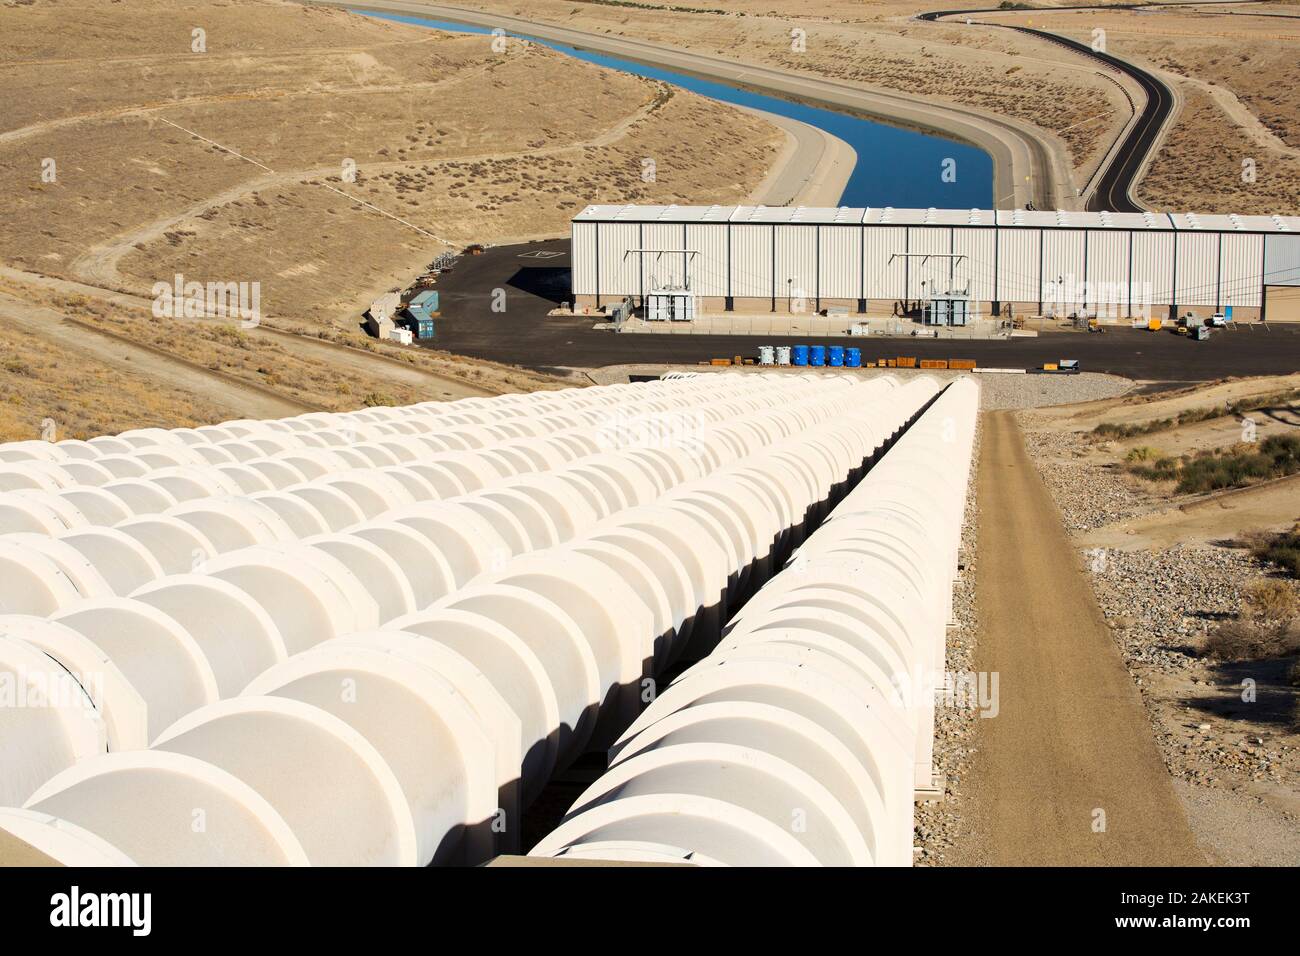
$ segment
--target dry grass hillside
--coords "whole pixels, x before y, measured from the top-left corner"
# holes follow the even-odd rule
[[[570,27],[680,46],[706,53],[912,95],[938,103],[960,104],[1032,123],[1064,143],[1079,183],[1083,182],[1128,117],[1128,103],[1118,85],[1083,63],[1072,63],[1050,44],[963,24],[918,22],[911,17],[934,6],[914,3],[866,3],[838,0],[812,5],[794,0],[723,0],[672,4],[542,0],[464,0],[460,5],[559,23]],[[792,51],[792,30],[804,30],[805,50]]]
[[[32,0],[0,4],[0,176],[9,187],[0,198],[0,307],[17,373],[5,372],[0,438],[29,437],[54,408],[61,427],[80,435],[143,424],[190,421],[557,387],[568,380],[368,339],[357,329],[360,314],[377,294],[407,283],[444,250],[563,233],[572,214],[588,201],[740,201],[762,182],[786,145],[786,133],[752,115],[656,83],[585,65],[519,40],[494,50],[491,37],[451,35],[336,10],[273,0]],[[148,310],[154,284],[179,274],[188,281],[259,283],[262,329],[154,319]],[[151,403],[131,390],[143,348],[163,378]],[[109,400],[96,387],[100,364],[122,377],[122,394]],[[277,327],[320,337],[309,341],[276,336]],[[644,157],[655,160],[654,180],[641,179]],[[71,349],[81,360],[52,361],[58,348]],[[18,348],[15,328],[34,340]],[[109,304],[107,289],[130,294]]]
[[[690,95],[671,96],[659,85],[567,60],[545,49],[515,41],[498,54],[487,37],[448,35],[337,11],[253,0],[220,5],[142,0],[125,5],[93,0],[43,0],[0,10],[0,51],[10,92],[0,126],[0,175],[20,186],[0,200],[0,213],[13,227],[0,238],[0,258],[27,269],[140,292],[179,271],[199,279],[261,281],[264,311],[274,315],[342,321],[339,311],[411,274],[449,244],[561,233],[579,205],[596,198],[668,201],[739,199],[762,178],[784,138],[757,118]],[[641,158],[655,158],[656,182],[641,182]],[[190,51],[194,29],[205,30],[206,52]],[[41,179],[45,161],[55,162],[55,182]]]
[[[930,24],[914,20],[914,15],[946,6],[914,0],[828,0],[812,5],[794,0],[701,0],[685,3],[650,0],[459,0],[459,4],[558,22],[570,26],[685,46],[706,52],[977,107],[1032,123],[1065,143],[1079,184],[1086,179],[1132,113],[1118,85],[1089,62],[1038,39],[958,20]],[[1032,1],[1032,10],[975,15],[972,20],[1035,27],[1090,42],[1103,30],[1108,51],[1161,71],[1182,99],[1179,113],[1138,194],[1151,207],[1219,212],[1300,213],[1300,65],[1294,53],[1300,40],[1300,3],[1272,2],[1225,7],[1190,4],[1135,10],[1052,10],[1075,3]],[[795,27],[807,31],[807,52],[790,51],[790,33]],[[1255,181],[1242,180],[1242,159],[1255,160]]]
[[[1027,22],[1080,39],[1091,39],[1095,30],[1103,30],[1108,51],[1159,72],[1182,101],[1173,123],[1138,192],[1139,198],[1155,208],[1224,212],[1300,214],[1300,68],[1296,53],[1300,40],[1300,8],[1293,4],[1264,3],[1236,5],[1047,13],[1013,17],[990,17],[1008,22]],[[1253,163],[1253,177],[1242,175],[1246,159]]]

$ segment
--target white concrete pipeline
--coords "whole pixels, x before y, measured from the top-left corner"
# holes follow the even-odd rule
[[[174,516],[195,528],[216,551],[338,530],[400,505],[408,493],[415,501],[476,490],[491,482],[539,468],[556,467],[572,457],[599,448],[594,438],[576,433],[603,417],[618,418],[612,405],[619,395],[585,396],[574,412],[516,424],[508,435],[514,443],[474,452],[439,452],[429,459],[428,436],[397,436],[385,443],[382,458],[377,444],[322,450],[290,449],[291,463],[262,459],[266,474],[234,481],[216,466],[193,465],[150,472],[144,459],[162,456],[173,462],[196,449],[172,446],[130,451],[103,459],[132,465],[128,476],[99,488],[69,488],[59,493],[91,508],[91,516],[76,514],[64,498],[43,501],[32,498],[33,492],[0,497],[0,512],[5,506],[14,517],[8,529],[62,534],[65,527],[119,521],[125,530],[154,515]],[[174,536],[141,533],[140,538],[170,573],[192,564],[197,544],[186,550],[171,543]],[[458,436],[463,447],[480,446],[494,435],[489,425],[438,435],[440,440]],[[253,497],[253,506],[227,500],[231,492]],[[515,437],[528,433],[548,435],[543,443]],[[315,455],[318,468],[308,470],[304,456]],[[679,406],[691,396],[675,395],[671,401]],[[309,470],[312,478],[294,483],[293,479]],[[135,517],[129,526],[120,520],[124,512]],[[32,464],[47,469],[56,466],[38,461]],[[272,472],[274,489],[265,487]],[[739,389],[757,390],[752,382]],[[216,453],[220,446],[202,446]],[[7,527],[0,514],[0,529]]]
[[[979,400],[978,385],[965,377],[951,384],[868,472],[771,581],[733,618],[717,649],[664,690],[610,749],[610,770],[576,802],[561,825],[536,846],[532,854],[615,860],[669,859],[738,865],[910,865],[914,787],[930,785],[936,679],[941,672]]]
[[[464,541],[466,552],[480,555],[476,566],[463,569],[475,586],[447,597],[443,613],[479,616],[460,644],[438,619],[402,621],[416,631],[425,625],[446,661],[451,653],[468,663],[461,682],[476,674],[507,691],[521,729],[512,733],[498,720],[480,743],[483,754],[514,750],[523,790],[531,796],[560,755],[577,753],[597,730],[593,716],[605,701],[610,740],[639,709],[641,682],[660,658],[664,627],[724,604],[727,587],[773,553],[772,531],[803,521],[875,453],[884,430],[862,428],[859,419],[909,416],[926,397],[924,384],[889,391],[889,382],[837,396],[834,389],[805,388],[799,401],[704,432],[717,441],[697,449],[643,449],[618,453],[612,460],[641,470],[654,493],[683,488],[681,499],[648,514],[642,504],[606,517],[602,499],[627,505],[637,489],[585,464],[579,482],[517,482],[518,497],[497,500],[497,521],[524,515],[544,544],[588,530],[591,536],[541,554],[507,555],[499,572],[484,564],[476,541]],[[246,603],[233,599],[231,582],[199,574],[165,578],[136,595],[169,614],[194,615],[183,624],[208,663],[219,693],[227,694],[250,669],[280,676],[256,680],[249,691],[271,691],[287,682],[302,689],[308,676],[359,666],[347,656],[301,662],[326,644],[289,657],[283,629],[292,629],[292,608],[314,608],[322,641],[337,633],[342,604],[329,611],[327,592],[356,575],[351,566],[321,550],[334,566],[332,580],[305,585],[283,577],[279,588],[249,583],[272,563],[260,544],[246,554],[224,555],[214,570],[246,569]],[[369,781],[356,806],[385,807],[386,834],[373,833],[345,849],[358,860],[440,859],[479,854],[511,781],[498,756],[489,772],[491,813],[484,815],[483,784],[460,806],[462,840],[436,831],[449,810],[429,798],[430,781],[376,773],[374,756],[402,764],[401,739],[382,745],[366,738],[374,749],[331,764],[342,779]],[[236,753],[246,745],[256,751],[262,723],[278,734],[339,735],[339,727],[270,705],[228,712],[225,701],[184,717],[154,747],[217,722],[222,730],[202,733],[207,756],[238,776],[254,773]],[[271,773],[258,779],[287,791],[265,794],[313,858],[328,859],[321,835],[325,820],[299,811],[291,785]],[[724,504],[725,485],[702,486],[710,472],[723,464],[748,479],[738,504]],[[474,644],[471,636],[494,624],[511,630],[497,636],[499,655]],[[266,523],[243,508],[216,508],[216,516],[246,527]],[[311,704],[318,711],[334,700],[320,690],[334,679],[312,678]],[[334,716],[378,728],[361,708],[341,707]],[[238,617],[250,634],[222,633],[213,620]],[[767,515],[746,522],[740,514],[762,500]],[[62,778],[92,793],[100,786],[75,776]],[[692,555],[712,545],[712,557],[700,564]],[[732,419],[742,409],[728,406],[719,417]],[[256,851],[260,859],[274,854],[270,844]],[[493,708],[482,702],[478,727]],[[558,645],[542,645],[559,634],[569,635]],[[210,518],[204,529],[227,534]],[[275,609],[282,592],[296,596]],[[383,592],[391,593],[394,578],[388,573]],[[753,475],[780,476],[765,485]],[[320,558],[304,563],[317,574]],[[393,534],[392,521],[378,530]]]
[[[107,730],[85,682],[91,677],[73,675],[37,646],[10,633],[31,633],[27,625],[39,626],[45,623],[39,619],[0,617],[0,692],[4,697],[0,707],[0,806],[20,806],[49,778],[63,768],[107,751]],[[23,625],[19,630],[13,626],[21,621]]]

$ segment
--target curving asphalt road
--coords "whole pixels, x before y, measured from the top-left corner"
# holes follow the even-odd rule
[[[1172,113],[1175,100],[1171,89],[1154,75],[1110,54],[1093,50],[1086,44],[1048,32],[1023,27],[1008,28],[1057,43],[1127,74],[1141,87],[1145,95],[1145,104],[1097,179],[1097,184],[1087,201],[1086,208],[1091,211],[1140,212],[1145,208],[1132,199],[1132,189],[1138,179],[1148,156],[1153,152],[1164,125]]]
[[[1096,51],[1086,44],[1050,32],[1007,24],[973,21],[977,25],[1009,29],[1056,43],[1131,77],[1143,90],[1147,102],[1097,177],[1097,185],[1085,205],[1089,211],[1139,212],[1144,208],[1132,198],[1132,190],[1148,157],[1154,149],[1160,133],[1173,110],[1174,96],[1168,86],[1149,72],[1110,54]],[[1018,13],[1035,14],[1082,10],[1130,10],[1203,5],[1199,3],[1176,2],[1171,3],[1096,4],[1024,9],[986,8],[935,11],[919,14],[915,19],[932,22],[951,17],[993,13],[1005,15]],[[1197,10],[1201,14],[1219,16],[1255,16],[1300,19],[1300,14]],[[1227,6],[1255,3],[1259,0],[1210,0],[1204,5]]]
[[[1132,190],[1147,158],[1153,151],[1161,131],[1173,110],[1174,95],[1168,86],[1152,74],[1111,54],[1094,50],[1087,44],[1043,30],[974,20],[977,25],[1003,28],[1029,35],[1063,46],[1072,52],[1092,59],[1109,68],[1128,75],[1141,87],[1145,96],[1145,104],[1096,179],[1098,183],[1085,204],[1090,211],[1141,212],[1144,208],[1132,198]],[[1041,9],[1019,11],[994,8],[936,11],[918,15],[918,19],[934,22],[946,17],[988,13],[1043,13]],[[1061,10],[1116,9],[1116,5],[1090,5],[1084,6],[1051,8],[1050,12]]]

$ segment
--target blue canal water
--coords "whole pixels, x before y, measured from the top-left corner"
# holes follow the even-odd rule
[[[733,87],[729,85],[522,35],[518,36],[590,63],[665,82],[722,102],[764,110],[818,127],[847,142],[857,152],[857,163],[838,204],[848,206],[915,208],[993,208],[993,165],[991,157],[980,149],[938,137],[905,130],[842,113]],[[490,35],[489,28],[394,14],[360,11],[372,16],[446,31]]]

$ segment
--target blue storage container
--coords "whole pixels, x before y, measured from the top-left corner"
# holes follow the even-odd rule
[[[828,364],[833,367],[843,367],[845,363],[845,349],[841,346],[830,346],[828,352]]]
[[[825,366],[826,362],[826,346],[816,345],[809,348],[809,364],[813,366]]]
[[[792,364],[795,366],[807,366],[809,363],[809,347],[805,345],[797,345],[792,348]]]
[[[850,347],[845,350],[845,366],[851,368],[862,368],[862,357],[860,348]]]

